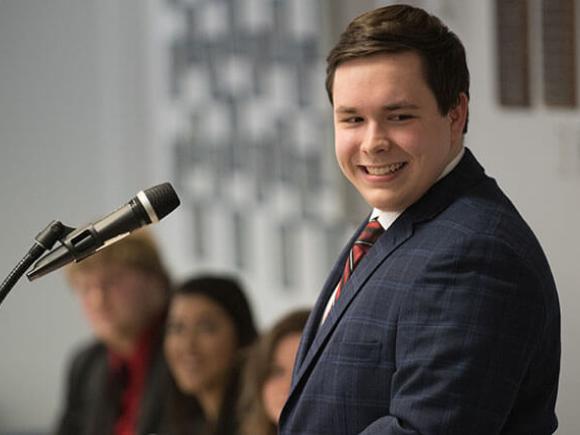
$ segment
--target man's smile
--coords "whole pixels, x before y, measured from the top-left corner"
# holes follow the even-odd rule
[[[400,170],[407,165],[407,162],[399,162],[381,166],[360,166],[366,173],[370,175],[379,176],[390,175]]]

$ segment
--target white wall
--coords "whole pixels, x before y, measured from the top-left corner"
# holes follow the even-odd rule
[[[49,5],[42,2],[1,1],[0,6],[0,196],[2,201],[0,266],[2,280],[32,245],[34,236],[53,219],[62,219],[65,223],[74,224],[106,205],[97,182],[105,170],[105,162],[99,149],[98,60],[93,7],[89,4],[82,5],[71,2]],[[41,428],[51,419],[60,386],[60,373],[71,344],[86,331],[59,274],[53,275],[31,285],[25,279],[19,282],[0,307],[0,431],[12,428]]]
[[[97,217],[129,199],[137,190],[157,183],[158,150],[153,153],[147,91],[147,33],[144,3],[138,0],[66,1],[0,0],[0,198],[4,204],[1,222],[0,279],[4,278],[31,245],[35,234],[54,218],[75,226]],[[563,355],[561,388],[558,406],[562,435],[574,435],[580,421],[575,404],[580,388],[580,352],[577,345],[580,334],[580,297],[576,289],[580,281],[580,233],[576,227],[580,221],[580,112],[550,112],[539,103],[530,111],[510,111],[496,107],[492,1],[459,1],[427,2],[433,7],[452,6],[443,9],[449,23],[466,43],[472,75],[471,122],[467,142],[491,175],[495,176],[536,232],[547,253],[559,287],[563,321]],[[59,405],[64,365],[72,345],[89,333],[60,274],[56,273],[35,282],[20,281],[0,307],[0,432],[21,429],[47,429]]]
[[[143,147],[146,118],[143,88],[143,17],[137,1],[87,1],[65,0],[38,1],[0,0],[0,197],[2,204],[0,223],[0,273],[2,281],[32,245],[36,234],[55,218],[76,227],[120,206],[138,191],[157,182],[151,174],[146,151]],[[30,283],[23,277],[0,307],[0,433],[13,430],[47,429],[60,405],[62,374],[72,346],[89,333],[60,272]]]

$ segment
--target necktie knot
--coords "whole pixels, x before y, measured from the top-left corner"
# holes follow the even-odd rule
[[[383,227],[381,225],[377,219],[372,219],[374,220],[369,221],[360,234],[355,242],[355,244],[368,246],[369,249],[384,231]]]
[[[335,302],[339,298],[343,287],[364,255],[365,255],[384,231],[384,229],[376,218],[369,221],[363,229],[352,246],[344,266],[343,273],[338,285],[335,298]]]

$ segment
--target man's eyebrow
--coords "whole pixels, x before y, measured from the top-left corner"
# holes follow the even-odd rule
[[[394,111],[404,109],[408,110],[409,109],[415,110],[420,108],[419,107],[419,106],[413,103],[406,101],[399,101],[401,102],[396,102],[383,106],[383,109],[389,111]]]
[[[407,110],[415,110],[419,109],[419,106],[413,103],[406,101],[400,101],[384,105],[382,109],[386,111]],[[359,112],[356,108],[348,106],[339,106],[335,109],[335,113],[346,114],[355,114]]]
[[[348,114],[353,114],[357,113],[357,110],[353,107],[344,106],[340,106],[335,109],[336,114],[337,113]]]

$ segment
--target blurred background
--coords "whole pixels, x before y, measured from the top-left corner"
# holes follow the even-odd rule
[[[141,190],[167,180],[174,184],[183,205],[153,228],[175,280],[198,271],[236,271],[247,285],[260,326],[264,326],[289,308],[313,304],[327,272],[354,225],[369,212],[335,170],[330,107],[324,91],[324,57],[342,29],[356,15],[375,6],[396,2],[358,0],[0,0],[0,174],[1,226],[0,273],[2,280],[32,246],[35,235],[55,218],[76,227],[114,210]],[[434,12],[458,34],[466,47],[472,78],[469,131],[465,142],[515,203],[543,244],[557,282],[562,308],[563,357],[558,408],[561,435],[575,435],[580,424],[577,408],[580,385],[579,315],[580,249],[580,111],[578,104],[580,3],[576,0],[426,0],[409,2]],[[0,307],[0,434],[47,433],[61,404],[64,370],[72,349],[90,333],[60,271],[31,283],[23,277]]]

